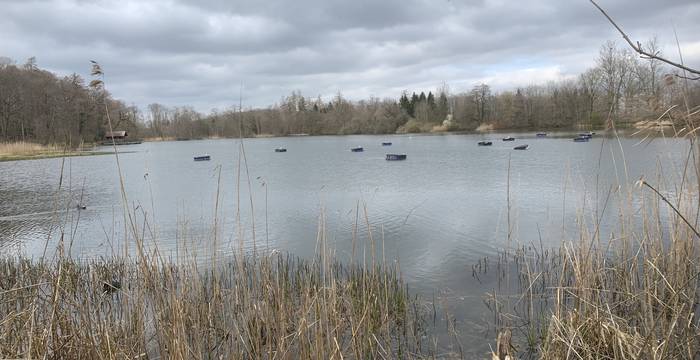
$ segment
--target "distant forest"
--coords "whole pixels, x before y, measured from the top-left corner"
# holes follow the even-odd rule
[[[666,110],[675,106],[680,110],[700,103],[700,81],[684,81],[658,60],[640,58],[627,49],[610,42],[601,47],[595,66],[574,78],[495,93],[488,84],[476,84],[470,89],[450,89],[446,86],[431,90],[405,91],[396,98],[372,98],[352,102],[339,93],[331,99],[308,97],[296,91],[285,97],[278,103],[264,109],[232,109],[202,114],[189,107],[174,107],[153,103],[142,109],[113,98],[109,93],[90,88],[77,74],[61,77],[39,68],[35,58],[30,58],[22,66],[7,58],[0,58],[0,141],[30,141],[47,144],[92,142],[102,139],[108,130],[105,106],[109,109],[114,130],[128,130],[131,138],[177,138],[277,136],[302,133],[314,135],[329,134],[376,134],[451,131],[472,131],[485,124],[500,129],[604,128],[609,117],[621,125],[642,120],[654,120]],[[660,48],[654,39],[644,45],[654,53]],[[674,117],[671,111],[666,118]]]

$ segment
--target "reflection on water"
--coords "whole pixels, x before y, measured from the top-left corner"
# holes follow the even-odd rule
[[[601,239],[614,231],[619,198],[639,177],[654,178],[661,166],[666,174],[678,174],[687,156],[688,144],[682,140],[660,139],[642,144],[631,138],[614,139],[595,138],[588,143],[575,143],[568,138],[527,138],[505,143],[495,139],[493,147],[477,147],[477,141],[490,137],[478,135],[454,135],[446,136],[365,136],[244,139],[248,173],[241,159],[238,140],[147,143],[122,148],[131,152],[120,155],[127,204],[121,200],[120,181],[113,155],[0,163],[0,242],[4,252],[21,251],[31,256],[40,256],[47,238],[52,251],[61,232],[72,242],[71,255],[91,258],[123,251],[125,235],[134,225],[152,247],[156,243],[161,253],[172,257],[194,252],[211,254],[215,212],[218,216],[217,251],[222,254],[235,252],[242,232],[246,249],[270,247],[308,258],[315,252],[321,214],[328,242],[340,257],[350,257],[354,243],[356,254],[362,254],[368,243],[368,224],[379,255],[400,263],[404,277],[417,292],[449,294],[464,322],[484,317],[480,297],[490,286],[477,283],[471,276],[471,264],[486,256],[492,256],[508,242],[509,223],[513,242],[555,245],[563,238],[574,238],[580,222],[592,223],[597,210],[600,214],[608,192],[614,192],[602,218]],[[385,161],[386,152],[408,154],[407,161]],[[208,153],[213,159],[208,162],[193,162],[193,156]],[[511,147],[526,143],[531,147],[526,151],[513,151]],[[348,150],[360,144],[366,151],[357,154]],[[124,205],[136,217],[124,218]],[[287,147],[287,153],[274,153],[276,147]],[[390,148],[381,146],[383,139],[394,143]]]

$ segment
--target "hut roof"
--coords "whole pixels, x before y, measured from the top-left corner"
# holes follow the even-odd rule
[[[105,135],[106,138],[121,137],[125,137],[127,136],[127,132],[125,131],[113,131],[111,132],[107,132]]]

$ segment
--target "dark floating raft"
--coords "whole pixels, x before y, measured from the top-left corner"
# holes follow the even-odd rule
[[[277,148],[276,147],[275,152],[287,152],[287,149],[285,148]]]
[[[382,142],[382,146],[391,146],[392,144],[392,142]]]
[[[207,161],[211,160],[211,159],[210,155],[206,154],[207,155],[196,156],[194,157],[194,161]]]
[[[515,138],[513,137],[506,137],[501,140],[505,141],[515,141]]]
[[[590,137],[586,136],[579,136],[575,138],[572,140],[575,142],[588,142],[590,139]]]
[[[525,144],[523,145],[521,145],[514,147],[514,150],[527,150],[529,146],[530,145]]]
[[[546,137],[547,135],[547,133],[543,132],[539,132],[541,133],[537,133],[536,136],[539,137]]]
[[[490,141],[479,141],[478,144],[480,146],[491,146],[492,144],[492,142]]]
[[[363,147],[355,147],[350,149],[352,150],[350,151],[355,152],[362,152],[364,151]]]
[[[386,154],[386,160],[389,161],[395,161],[406,160],[407,156],[406,154]]]

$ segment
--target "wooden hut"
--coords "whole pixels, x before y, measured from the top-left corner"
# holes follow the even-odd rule
[[[105,140],[113,140],[117,141],[121,140],[125,140],[128,135],[126,131],[114,131],[110,132],[105,133]]]

